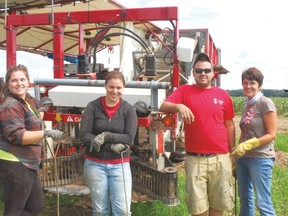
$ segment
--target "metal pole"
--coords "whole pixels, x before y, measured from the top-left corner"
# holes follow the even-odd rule
[[[91,80],[69,79],[41,79],[35,78],[37,79],[34,79],[35,88],[34,90],[36,99],[39,99],[39,86],[37,86],[41,84],[44,85],[57,86],[55,85],[76,86],[87,86],[100,87],[104,87],[106,81],[102,80]],[[151,91],[151,106],[153,109],[157,107],[158,107],[158,89],[168,89],[171,85],[171,83],[167,82],[159,82],[153,81],[149,82],[129,81],[127,81],[125,86],[128,88],[143,88],[150,89]]]
[[[126,206],[126,210],[127,216],[129,216],[128,200],[127,198],[126,183],[124,168],[124,160],[123,155],[128,149],[129,151],[129,146],[126,145],[125,147],[127,148],[119,154],[121,154],[122,170],[123,184],[124,188],[125,202]]]
[[[237,179],[235,175],[235,187],[234,185],[235,189],[235,195],[234,193],[235,197],[234,200],[235,198],[235,203],[234,212],[235,216],[237,215],[237,186],[236,188],[237,184]]]
[[[35,78],[34,80],[34,84],[37,85],[41,84],[46,85],[57,85],[76,86],[97,86],[102,87],[106,84],[104,80],[91,80],[71,79],[51,79]],[[147,82],[131,81],[127,81],[125,86],[129,88],[139,88],[158,89],[168,89],[171,85],[171,83],[167,82],[159,82],[153,81]]]
[[[7,9],[8,5],[7,7],[8,3],[7,5],[7,0],[5,0],[5,22],[4,20],[5,26],[4,27],[8,26],[7,25]]]

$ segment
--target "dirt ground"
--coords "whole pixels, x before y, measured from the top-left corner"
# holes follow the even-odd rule
[[[278,117],[277,122],[277,126],[278,132],[287,132],[288,134],[288,118],[286,117],[280,117],[282,116]],[[239,125],[240,117],[241,116],[236,116],[234,119],[236,130],[236,134],[239,135],[240,135]]]
[[[61,203],[60,208],[61,216],[76,215],[84,215],[88,216],[92,215],[91,210],[91,201],[89,196],[85,196],[79,201],[72,201],[75,200],[71,197],[70,203]],[[48,198],[52,195],[50,193],[46,193],[46,201],[45,210],[39,215],[44,216],[52,216],[56,215],[55,195],[53,195],[53,198]],[[288,153],[283,152],[279,151],[276,151],[276,160],[275,164],[280,167],[284,168],[288,167]],[[278,117],[278,132],[284,132],[288,133],[288,118]],[[132,202],[135,203],[140,201],[145,202],[153,201],[147,196],[137,192],[133,191],[133,197]],[[235,123],[237,136],[241,135],[240,134],[239,127],[239,123],[240,117],[235,117]],[[182,169],[184,166],[184,162],[180,162],[176,164],[177,169]],[[51,204],[51,199],[53,201]]]
[[[288,167],[288,153],[287,153],[280,151],[276,151],[276,159],[275,164],[283,168],[284,168]],[[278,117],[278,128],[277,126],[278,132],[283,132],[288,133],[288,118],[286,117]]]
[[[286,117],[278,117],[278,132],[287,132],[288,134],[288,118]]]

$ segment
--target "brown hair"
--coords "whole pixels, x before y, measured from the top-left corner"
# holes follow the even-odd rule
[[[22,71],[25,75],[27,77],[28,81],[30,81],[29,76],[28,70],[26,66],[20,64],[17,66],[12,66],[7,72],[5,78],[5,82],[8,83],[10,79],[13,72],[18,71]]]
[[[28,80],[28,82],[30,82],[28,70],[26,66],[19,64],[20,65],[10,67],[10,68],[7,72],[5,78],[5,84],[3,86],[3,92],[5,96],[9,91],[8,84],[10,80],[11,76],[14,73],[12,72],[21,71],[24,73]]]
[[[206,53],[199,53],[195,58],[192,68],[195,69],[195,64],[199,61],[206,61],[210,63],[212,63],[210,58],[209,57]]]
[[[247,79],[251,81],[254,80],[260,85],[258,86],[262,86],[264,77],[261,71],[258,69],[254,67],[250,67],[252,68],[248,68],[247,70],[243,71],[242,76],[242,85],[245,78],[246,79]]]
[[[112,71],[114,72],[109,72],[106,77],[105,80],[105,85],[107,84],[109,80],[114,79],[120,79],[122,82],[124,87],[126,83],[126,82],[124,77],[122,73],[118,71]]]

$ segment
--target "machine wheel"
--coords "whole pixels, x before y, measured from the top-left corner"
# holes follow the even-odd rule
[[[166,167],[165,169],[164,167],[164,172],[167,173],[168,173],[172,174],[177,172],[177,169],[174,167]]]
[[[175,148],[177,149],[173,152],[171,154],[169,159],[173,162],[183,162],[185,159],[186,152],[184,148]]]

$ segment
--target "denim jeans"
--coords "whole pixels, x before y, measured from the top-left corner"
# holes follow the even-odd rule
[[[124,170],[122,170],[122,164],[110,164],[100,163],[86,159],[85,160],[84,169],[84,173],[90,192],[93,208],[93,216],[105,216],[110,215],[110,205],[112,208],[112,212],[114,216],[124,216],[131,215],[130,210],[132,191],[132,182],[130,166],[128,162],[123,163]]]
[[[254,197],[254,190],[256,195],[256,205],[259,210],[261,216],[274,216],[276,215],[273,207],[270,190],[271,192],[272,173],[274,162],[274,158],[257,158],[243,157],[237,160],[237,169],[238,191],[238,195],[239,193],[241,207],[240,208],[240,216],[255,216]]]

